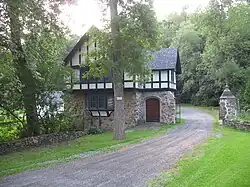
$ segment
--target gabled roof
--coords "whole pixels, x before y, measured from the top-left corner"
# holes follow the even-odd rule
[[[154,70],[171,69],[175,69],[177,74],[181,74],[181,70],[180,59],[178,49],[174,48],[163,48],[153,53],[152,58],[153,58],[151,62],[148,62],[148,64],[149,68]]]
[[[92,32],[96,30],[98,30],[98,28],[93,25],[94,26],[91,26],[89,30],[83,35],[77,43],[68,54],[64,60],[65,64],[67,64],[71,59],[75,53],[86,41],[87,43],[89,39],[89,35],[91,31]]]
[[[147,63],[150,69],[155,70],[171,69],[175,69],[177,74],[181,74],[181,67],[179,54],[178,49],[174,48],[163,48],[158,51],[157,51],[152,54],[153,58],[153,60],[152,61]],[[77,52],[80,47],[86,42],[89,40],[89,34],[98,30],[99,29],[94,26],[92,26],[80,39],[70,52],[64,60],[65,64],[66,64],[70,61],[73,56],[75,52]]]

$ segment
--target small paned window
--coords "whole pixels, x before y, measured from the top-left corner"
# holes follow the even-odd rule
[[[100,97],[99,95],[99,99],[98,108],[101,109],[105,109],[106,107],[106,100],[105,96],[101,95]]]
[[[101,94],[99,95],[88,95],[88,101],[87,99],[88,103],[87,102],[88,109],[93,110],[112,110],[113,108],[113,96],[111,95],[104,95],[106,94],[102,95]]]
[[[153,82],[155,82],[159,81],[159,71],[153,71]]]

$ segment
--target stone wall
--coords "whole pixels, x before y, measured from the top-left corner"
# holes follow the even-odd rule
[[[58,143],[65,141],[73,140],[83,136],[86,135],[86,132],[82,131],[77,131],[75,132],[64,132],[48,134],[43,135],[39,136],[26,138],[9,142],[0,143],[0,155],[1,155],[17,151],[20,151],[29,148],[42,146],[46,145],[50,145]]]
[[[144,119],[144,114],[145,116],[144,111],[145,113],[144,109],[145,105],[144,102],[145,102],[143,97],[143,93],[141,92],[137,92],[135,93],[136,95],[136,105],[134,110],[135,114],[134,117],[135,115],[135,120],[137,124],[141,124],[145,123],[146,119],[145,117]]]
[[[125,119],[125,127],[127,128],[135,126],[142,123],[145,123],[146,119],[146,100],[149,98],[156,98],[160,100],[160,123],[175,123],[176,112],[175,101],[174,93],[169,91],[149,92],[129,91],[125,91],[124,94]],[[101,125],[100,127],[106,130],[112,130],[114,118],[113,112],[110,117],[92,117],[85,109],[85,97],[84,92],[80,91],[78,92],[74,92],[73,100],[71,102],[73,107],[77,109],[78,115],[81,115],[78,121],[78,125],[84,124],[86,130],[90,125],[98,127],[100,123]],[[82,121],[84,117],[84,122]]]
[[[225,126],[227,126],[242,130],[249,131],[250,131],[250,123],[237,121],[233,120],[225,120],[224,123]]]
[[[230,120],[236,117],[237,115],[237,101],[234,95],[230,91],[228,86],[226,86],[220,98],[220,103],[219,120],[220,118],[223,122],[223,124],[225,120]]]
[[[163,123],[175,123],[176,115],[176,106],[175,97],[173,93],[174,92],[167,91],[159,92],[142,92],[142,96],[143,110],[144,114],[143,114],[145,122],[146,120],[146,100],[149,98],[156,98],[160,100],[160,122]]]
[[[72,118],[72,125],[76,127],[76,130],[84,130],[88,128],[88,126],[87,128],[88,123],[85,123],[86,117],[85,110],[84,112],[85,102],[85,95],[83,91],[73,91],[73,92],[69,98],[66,98],[65,105],[65,109],[69,114]]]
[[[137,99],[136,101],[136,96],[135,92],[124,92],[124,98],[125,116],[125,126],[126,128],[135,126],[136,124],[136,119],[135,114]],[[108,130],[112,130],[114,118],[114,114],[112,113],[110,117],[101,117],[100,120],[98,117],[94,117],[91,119],[89,119],[91,124],[98,127],[99,125],[99,120],[101,121],[101,128]]]

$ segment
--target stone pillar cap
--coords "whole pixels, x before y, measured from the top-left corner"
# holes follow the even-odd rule
[[[220,98],[235,98],[235,97],[230,90],[228,84],[226,84],[225,88]]]

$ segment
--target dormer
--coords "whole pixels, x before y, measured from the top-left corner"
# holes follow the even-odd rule
[[[152,71],[152,73],[147,82],[142,84],[137,83],[133,83],[133,79],[130,77],[125,73],[124,80],[124,87],[127,88],[134,88],[139,89],[150,90],[161,89],[176,90],[176,76],[177,74],[181,74],[181,69],[179,53],[177,49],[173,48],[163,48],[158,51],[154,52],[152,55],[152,61],[147,63],[147,65]]]

